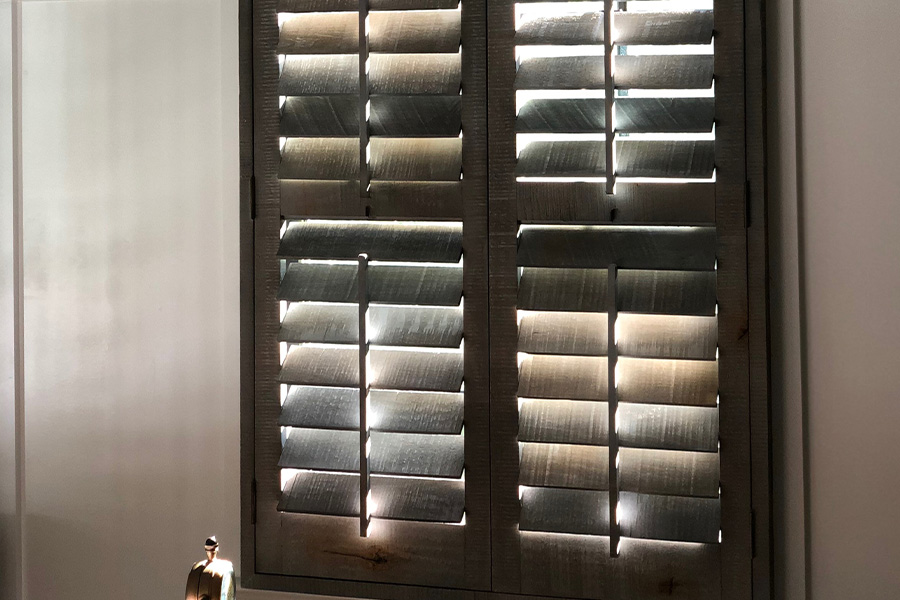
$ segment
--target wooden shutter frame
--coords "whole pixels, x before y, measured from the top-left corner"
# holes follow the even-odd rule
[[[727,115],[717,107],[716,119],[745,124],[740,134],[719,133],[717,144],[727,144],[743,158],[742,175],[716,184],[728,188],[727,199],[718,206],[727,213],[727,235],[720,245],[731,247],[744,275],[728,293],[746,308],[731,315],[723,314],[720,329],[734,335],[733,346],[722,351],[741,356],[746,376],[730,383],[741,406],[723,413],[721,425],[726,443],[739,445],[747,451],[737,465],[727,458],[722,465],[723,480],[733,482],[747,492],[739,499],[723,504],[723,522],[732,512],[740,525],[732,539],[723,541],[723,597],[767,599],[773,595],[773,556],[769,379],[767,228],[765,145],[765,59],[764,0],[734,0],[724,12],[720,0],[716,14],[717,60],[726,60],[720,41],[726,41],[732,76],[724,88],[717,83],[717,94],[734,99]],[[257,213],[257,143],[254,138],[254,98],[260,91],[254,79],[254,6],[261,0],[239,0],[240,151],[241,393],[241,553],[242,583],[244,587],[341,596],[398,599],[422,597],[511,600],[522,595],[277,575],[259,571],[256,566],[255,391],[255,247],[254,224]],[[560,198],[559,219],[609,220],[615,205],[602,196],[591,198]],[[492,224],[507,217],[494,212],[492,187]],[[506,2],[490,3],[490,10],[502,10]],[[494,238],[490,252],[505,251]],[[514,352],[515,336],[504,343]],[[488,115],[504,109],[492,103]],[[492,39],[488,62],[497,50]],[[505,345],[494,335],[492,347]],[[492,293],[504,283],[492,281]],[[497,158],[492,155],[492,172]]]

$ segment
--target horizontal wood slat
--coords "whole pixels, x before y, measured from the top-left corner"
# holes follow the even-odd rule
[[[462,383],[463,373],[463,356],[461,352],[441,352],[385,349],[380,348],[370,350],[371,371],[370,379],[372,387],[380,389],[459,392]],[[290,350],[283,364],[279,377],[281,383],[300,385],[350,387],[358,386],[359,372],[358,349],[351,346],[294,346]]]
[[[380,476],[374,476],[371,480],[371,490],[375,505],[373,516],[377,518],[434,522],[457,523],[461,521],[464,512],[465,498],[464,482],[429,479],[414,479]],[[356,517],[359,513],[359,484],[358,475],[320,472],[299,472],[287,483],[278,506],[278,511]]]
[[[358,0],[278,0],[277,5],[278,12],[314,12],[337,11],[356,11],[359,6]],[[388,10],[415,10],[438,9],[454,9],[458,7],[460,0],[369,0],[369,11]]]
[[[622,89],[710,89],[713,77],[713,55],[650,55],[630,56],[616,56],[616,87]],[[604,67],[602,57],[592,56],[564,56],[560,57],[534,57],[521,61],[516,77],[515,84],[517,90],[553,90],[604,89]]]
[[[518,397],[527,398],[568,399],[573,400],[607,400],[607,362],[605,357],[562,356],[540,355],[525,355],[519,367]]]
[[[344,180],[352,179],[358,175],[359,161],[359,140],[355,138],[288,138],[282,150],[282,156],[278,174],[279,179],[321,179]]]
[[[619,402],[626,402],[652,404],[674,404],[694,406],[716,406],[718,391],[718,366],[716,361],[675,360],[620,357],[618,363],[620,378],[618,389]]]
[[[616,43],[622,45],[656,45],[707,44],[711,42],[713,29],[713,15],[711,10],[685,12],[633,13],[622,11],[615,14]],[[603,15],[600,10],[578,14],[551,15],[525,19],[515,34],[515,44],[520,45],[598,45],[603,43]]]
[[[278,255],[287,258],[356,260],[359,253],[366,253],[370,261],[409,261],[458,263],[462,256],[462,223],[417,223],[413,222],[335,221],[304,220],[289,222],[281,239]]]
[[[463,313],[458,307],[374,306],[369,308],[370,329],[369,338],[371,344],[387,346],[408,346],[450,348],[459,348],[463,334]],[[350,304],[318,304],[298,303],[291,305],[283,320],[279,335],[280,342],[307,343],[358,344],[358,307]]]
[[[395,138],[375,137],[370,140],[371,156],[370,166],[373,179],[399,181],[459,181],[462,169],[462,139],[458,137],[440,138]]]
[[[358,55],[354,54],[336,55],[286,56],[278,85],[278,94],[284,96],[348,94],[355,96],[358,92]]]
[[[406,304],[448,306],[459,306],[462,296],[462,267],[388,265],[374,265],[369,267],[370,303]],[[357,268],[355,264],[290,263],[287,268],[278,293],[278,299],[296,302],[301,301],[354,303],[357,298]]]
[[[369,198],[360,198],[358,181],[287,180],[280,182],[282,215],[288,218],[314,217],[397,218],[461,219],[463,215],[461,192],[461,182],[394,182],[374,181],[370,182]]]
[[[602,268],[614,263],[621,269],[699,270],[712,270],[715,265],[715,229],[708,227],[632,227],[610,226],[580,227],[524,226],[520,229],[517,259],[518,266],[531,267]]]
[[[601,446],[532,443],[520,443],[519,485],[528,486],[606,490],[609,484],[608,457],[608,447]]]
[[[372,473],[399,475],[437,477],[458,479],[462,476],[464,457],[464,436],[389,433],[373,432],[371,436],[371,451],[369,462]],[[329,471],[359,472],[359,433],[354,431],[304,429],[291,429],[284,446],[278,466],[282,468]]]
[[[462,431],[464,402],[462,394],[430,392],[371,390],[370,395],[370,427],[377,431],[408,433],[458,434]],[[280,420],[280,425],[305,428],[359,430],[359,388],[316,387],[312,386],[291,386],[283,405]]]
[[[458,136],[461,130],[461,97],[457,96],[372,96],[371,101],[370,128],[372,136]]]
[[[620,423],[618,437],[624,447],[705,452],[716,452],[718,444],[718,413],[716,407],[705,407],[627,404],[619,404]],[[608,425],[607,406],[606,402],[535,399],[523,399],[520,407],[518,440],[522,442],[539,442],[546,443],[604,445],[608,444]]]
[[[675,133],[708,132],[712,130],[714,115],[714,98],[626,98],[617,98],[616,105],[617,116],[616,123],[617,131],[624,133]],[[557,99],[534,99],[526,102],[517,115],[516,130],[520,133],[603,133],[605,129],[605,117],[604,102],[602,98],[561,98]]]
[[[666,315],[647,315],[620,313],[617,322],[619,333],[618,347],[620,355],[650,358],[679,358],[711,360],[715,358],[717,333],[715,317],[697,317]],[[520,317],[518,351],[539,354],[584,355],[596,356],[606,354],[607,348],[606,315],[601,313],[558,312],[521,312]]]
[[[370,32],[369,51],[375,53],[458,53],[461,42],[461,11],[436,10],[432,11],[398,12],[382,12],[374,11],[370,13]]]
[[[659,496],[622,492],[619,497],[622,535],[626,537],[661,540],[714,543],[718,541],[720,511],[718,499]],[[540,531],[589,535],[608,535],[608,494],[603,491],[531,488],[523,491],[520,529],[530,531]]]
[[[290,137],[358,137],[359,125],[357,110],[358,101],[353,96],[294,96],[286,98],[281,114],[280,129],[281,136]]]
[[[712,177],[714,170],[714,140],[631,140],[617,142],[618,164],[617,172],[620,177],[647,177],[700,179]],[[519,153],[516,174],[521,177],[603,177],[606,173],[604,141],[592,140],[566,140],[562,141],[536,141],[531,143]]]
[[[524,488],[521,500],[522,507],[518,529],[525,531],[537,531],[591,535],[609,535],[609,493],[604,491],[543,488]]]

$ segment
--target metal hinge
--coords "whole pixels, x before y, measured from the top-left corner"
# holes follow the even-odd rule
[[[254,478],[251,482],[250,497],[250,512],[251,524],[255,525],[257,521],[257,482]]]

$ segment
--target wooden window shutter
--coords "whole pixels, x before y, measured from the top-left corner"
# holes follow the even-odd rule
[[[255,496],[254,560],[256,572],[306,578],[310,592],[320,579],[477,589],[489,587],[488,427],[485,134],[483,102],[484,18],[479,4],[442,0],[280,0],[253,2],[256,198],[255,240]],[[350,586],[342,594],[364,594]]]
[[[746,256],[740,245],[744,235],[744,138],[741,3],[722,1],[537,2],[500,0],[489,4],[491,273],[493,588],[499,592],[587,598],[746,598],[739,579],[749,573],[749,441],[747,425]]]
[[[757,0],[245,0],[244,79],[252,81],[251,147],[252,201],[244,231],[245,305],[242,441],[243,571],[248,586],[363,598],[482,600],[528,598],[751,600],[767,587],[766,549],[753,528],[768,524],[764,268],[765,233],[750,228],[748,194],[762,179],[762,153],[747,131],[762,124],[747,102],[753,92],[745,39]]]

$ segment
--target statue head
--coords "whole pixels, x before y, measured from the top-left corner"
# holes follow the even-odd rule
[[[217,540],[215,536],[210,536],[205,543],[205,548],[208,559],[211,562],[215,560],[217,556],[218,550],[218,544]]]

